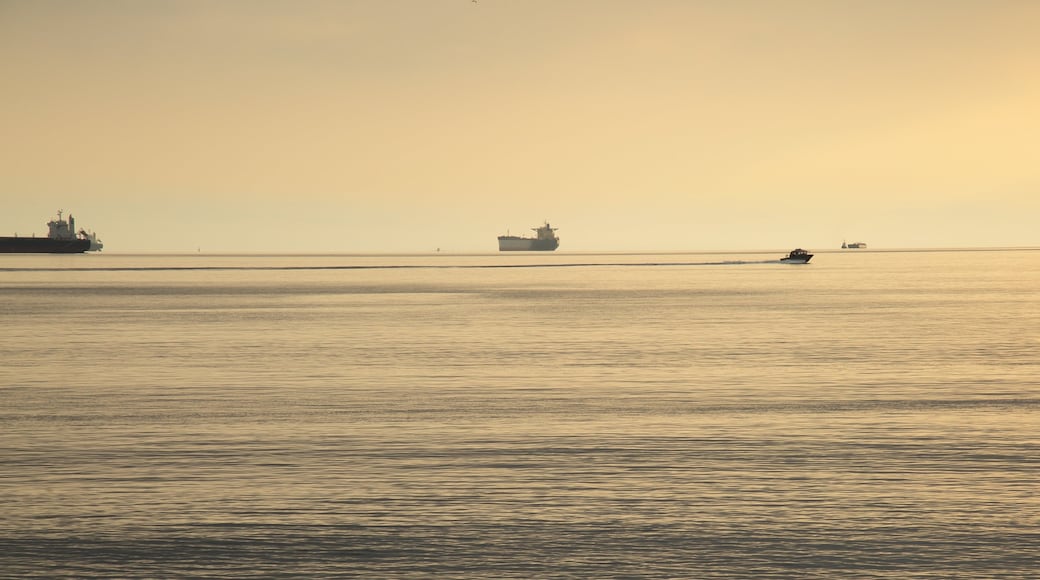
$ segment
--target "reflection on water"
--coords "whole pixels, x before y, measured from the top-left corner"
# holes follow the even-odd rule
[[[576,264],[575,256],[153,257],[106,255],[58,264],[48,257],[0,259],[5,310],[0,373],[0,569],[13,576],[243,576],[470,577],[1031,578],[1040,546],[1040,503],[1034,496],[1038,459],[1040,253],[986,253],[819,254],[809,266],[765,264],[771,256],[722,256],[740,264],[712,265],[715,255],[581,255],[581,268],[542,268],[537,260]]]

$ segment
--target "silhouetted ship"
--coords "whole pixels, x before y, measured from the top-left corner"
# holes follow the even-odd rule
[[[842,249],[865,249],[867,246],[867,244],[862,242],[858,242],[847,244],[843,241],[842,245]]]
[[[536,237],[525,237],[508,235],[498,236],[499,248],[500,251],[552,251],[558,248],[559,244],[559,239],[555,234],[556,228],[552,228],[547,221],[543,226],[531,229],[536,232]]]
[[[87,251],[101,251],[103,244],[94,233],[81,229],[77,232],[75,228],[75,221],[71,213],[67,221],[61,217],[63,212],[59,211],[57,219],[48,222],[49,232],[46,238],[11,236],[0,237],[0,253],[83,253]]]
[[[813,256],[813,254],[809,253],[803,249],[799,248],[794,250],[793,250],[785,257],[781,258],[781,262],[792,263],[799,263],[804,264],[809,262]]]

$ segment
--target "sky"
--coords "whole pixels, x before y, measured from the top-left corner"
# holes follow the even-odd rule
[[[105,252],[309,252],[323,253],[496,252],[498,234],[522,233],[549,220],[561,238],[560,251],[707,251],[840,247],[842,240],[867,242],[871,248],[1040,246],[1040,3],[1032,0],[731,0],[357,0],[324,1],[0,0],[0,235],[46,233],[45,223],[61,208],[105,241]]]

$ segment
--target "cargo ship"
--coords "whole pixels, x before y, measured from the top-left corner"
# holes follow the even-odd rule
[[[555,234],[556,228],[552,228],[547,221],[543,226],[531,229],[536,232],[536,237],[525,237],[509,235],[499,236],[498,239],[500,251],[552,251],[557,249],[559,245],[559,239]]]
[[[70,214],[67,221],[62,217],[62,213],[59,209],[57,219],[48,222],[49,231],[47,238],[25,237],[16,235],[0,237],[0,253],[83,253],[89,251],[101,251],[103,244],[94,233],[81,229],[76,232],[74,217]]]
[[[848,243],[848,244],[843,241],[841,248],[844,249],[863,249],[867,248],[867,244],[862,242]]]

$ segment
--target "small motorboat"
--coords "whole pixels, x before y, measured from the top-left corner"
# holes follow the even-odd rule
[[[793,263],[799,263],[803,264],[808,263],[813,256],[813,254],[809,253],[806,250],[799,248],[793,250],[785,257],[781,258],[780,262]]]

